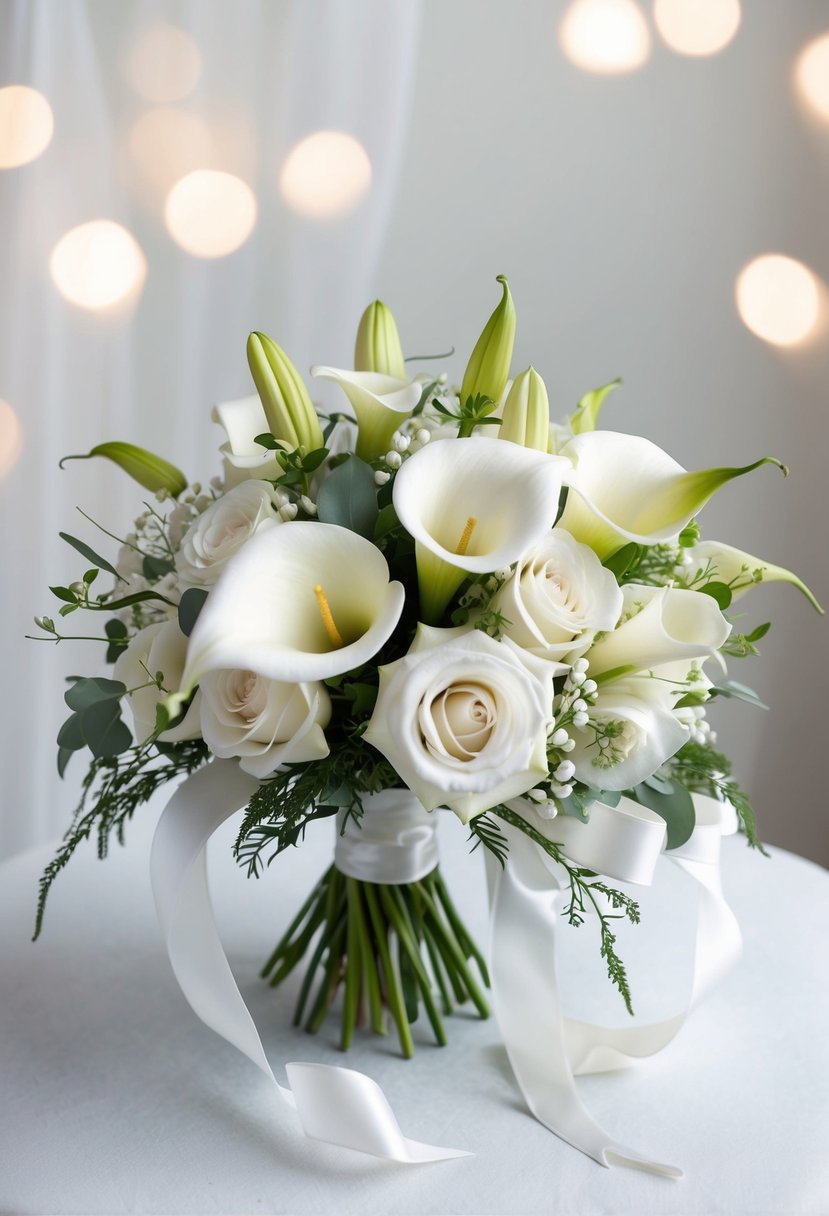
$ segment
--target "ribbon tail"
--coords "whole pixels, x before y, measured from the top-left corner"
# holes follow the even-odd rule
[[[271,1068],[256,1027],[234,979],[218,935],[207,883],[206,845],[223,822],[247,803],[259,783],[230,761],[214,761],[185,780],[168,803],[156,828],[151,857],[151,878],[156,907],[171,964],[185,998],[202,1021],[251,1060],[273,1084],[282,1100],[296,1110],[307,1136],[402,1163],[423,1163],[472,1155],[464,1151],[426,1144],[405,1137],[381,1088],[367,1076],[350,1069],[296,1061],[285,1065],[291,1088],[279,1084]]]
[[[492,857],[487,858],[490,887],[491,962],[494,1003],[499,1026],[516,1079],[532,1114],[552,1132],[605,1167],[624,1165],[667,1177],[682,1177],[681,1169],[657,1161],[614,1140],[587,1112],[578,1094],[568,1055],[565,1026],[561,1010],[555,967],[555,937],[561,894],[534,845],[523,833],[503,825],[509,840],[509,858],[503,870]]]

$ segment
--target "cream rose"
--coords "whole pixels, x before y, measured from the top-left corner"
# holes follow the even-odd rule
[[[593,550],[577,541],[563,529],[554,528],[522,557],[512,575],[493,598],[492,607],[501,612],[508,623],[502,630],[517,644],[542,658],[557,660],[578,658],[587,649],[598,631],[613,629],[622,611],[623,597],[614,575],[603,567]]]
[[[136,741],[142,743],[151,736],[155,728],[157,706],[170,691],[178,687],[183,673],[187,649],[187,639],[179,627],[176,619],[150,624],[136,634],[114,664],[113,677],[135,691],[128,696],[127,701],[132,714]],[[183,718],[159,736],[161,742],[176,742],[199,738],[201,734],[199,718],[201,694],[197,691]],[[160,671],[162,677],[163,689],[149,683]]]
[[[303,762],[321,758],[329,752],[323,731],[330,718],[331,707],[328,693],[321,683],[292,684],[268,679],[244,668],[209,672],[201,681],[201,724],[204,740],[215,755],[222,758],[239,757],[241,767],[255,777],[265,777],[286,762]]]
[[[227,562],[256,534],[280,522],[272,500],[273,491],[269,483],[249,479],[234,487],[211,505],[195,520],[182,539],[181,547],[176,557],[176,568],[181,578],[189,584],[206,586],[215,583]]]
[[[547,774],[546,743],[552,703],[552,667],[506,640],[499,642],[476,630],[439,630],[420,626],[413,647],[405,657],[380,669],[380,691],[365,739],[382,752],[428,811],[445,804],[465,822],[490,807],[526,791]]]

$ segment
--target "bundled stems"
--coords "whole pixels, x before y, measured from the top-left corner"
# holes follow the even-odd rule
[[[389,1019],[394,1023],[403,1056],[410,1058],[415,1050],[410,1027],[423,1007],[438,1045],[448,1042],[442,1017],[451,1014],[455,1005],[470,1001],[483,1019],[490,1011],[482,989],[490,985],[485,961],[461,920],[437,868],[418,882],[399,885],[374,884],[348,877],[332,866],[319,880],[260,973],[274,987],[286,979],[304,957],[309,956],[294,1011],[294,1024],[317,1033],[342,989],[341,1046],[344,1051],[351,1047],[355,1029],[370,1026],[374,1033],[386,1034]]]

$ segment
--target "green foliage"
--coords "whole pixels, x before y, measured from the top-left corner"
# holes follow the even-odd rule
[[[628,796],[651,810],[665,820],[667,829],[667,846],[669,850],[680,847],[690,838],[695,826],[695,813],[693,801],[688,790],[679,782],[652,777],[627,792]]]
[[[749,797],[731,777],[731,763],[725,755],[704,744],[689,741],[662,769],[684,785],[689,791],[703,793],[731,804],[737,815],[741,830],[745,835],[749,846],[766,854],[757,832],[756,819]]]
[[[367,463],[355,456],[351,456],[331,471],[321,488],[317,500],[317,514],[321,521],[345,527],[366,538],[373,539],[378,518],[377,490],[372,469]]]
[[[84,678],[78,677],[64,695],[66,703],[73,712],[60,729],[57,739],[59,749],[58,770],[62,776],[69,758],[65,753],[76,751],[88,746],[95,758],[114,757],[125,751],[132,745],[132,735],[121,717],[120,698],[128,691],[122,682],[99,678]]]
[[[108,643],[106,657],[106,663],[114,663],[127,644],[129,639],[127,627],[120,619],[115,618],[105,623],[105,632]]]
[[[731,588],[726,584],[716,580],[712,580],[699,587],[698,591],[715,599],[715,600],[722,612],[730,606],[733,596]]]
[[[476,426],[489,425],[501,426],[502,419],[491,417],[497,407],[497,402],[481,393],[474,396],[468,396],[459,406],[457,413],[451,410],[437,399],[433,400],[432,406],[435,411],[442,416],[458,423],[458,431],[459,437],[469,437]]]
[[[178,621],[180,629],[185,636],[190,636],[203,606],[207,598],[208,592],[201,588],[189,588],[182,594],[178,609]]]
[[[767,705],[762,701],[754,690],[738,681],[724,680],[718,685],[712,687],[709,691],[709,697],[724,697],[730,699],[737,699],[759,708],[768,709]]]
[[[506,838],[495,820],[487,814],[482,814],[472,819],[469,824],[469,840],[474,841],[471,852],[483,845],[495,858],[503,869],[510,849]]]
[[[105,559],[101,557],[89,546],[84,542],[64,532],[59,532],[59,536],[74,549],[97,567],[106,571],[117,578],[119,577],[114,566]]]
[[[765,622],[746,634],[734,633],[729,637],[720,649],[722,653],[735,658],[741,658],[760,655],[754,643],[766,636],[771,627],[771,622]]]
[[[93,759],[82,785],[82,796],[69,830],[55,856],[49,863],[41,876],[34,935],[35,941],[42,929],[47,899],[53,883],[81,843],[95,834],[99,859],[106,857],[113,835],[123,845],[125,824],[139,806],[147,802],[163,785],[200,767],[209,759],[208,749],[200,740],[179,744],[166,750],[162,757],[154,744],[142,744],[119,756],[103,756]]]
[[[357,738],[333,748],[327,757],[304,764],[288,765],[261,783],[249,802],[234,848],[234,854],[238,862],[247,868],[248,876],[259,877],[264,865],[269,865],[285,848],[300,844],[309,823],[333,816],[339,809],[358,819],[362,813],[362,796],[396,786],[399,780],[393,769],[381,755],[366,747]]]
[[[609,978],[621,995],[628,1013],[633,1015],[631,992],[624,964],[614,949],[616,938],[610,923],[615,919],[626,918],[633,924],[639,923],[640,917],[638,904],[623,892],[610,888],[602,881],[590,881],[598,877],[594,872],[574,865],[566,859],[560,845],[549,840],[532,826],[521,815],[504,805],[499,805],[490,812],[524,833],[563,868],[568,878],[570,894],[569,902],[563,913],[571,926],[579,926],[584,923],[588,902],[600,921],[600,956],[605,961]],[[596,897],[596,892],[610,901],[614,914],[604,911]]]
[[[96,457],[104,457],[116,464],[143,487],[153,492],[165,490],[176,498],[187,488],[187,480],[183,473],[172,464],[140,447],[120,441],[114,441],[96,445],[86,454],[66,456],[58,463],[61,469],[68,460],[84,460]]]

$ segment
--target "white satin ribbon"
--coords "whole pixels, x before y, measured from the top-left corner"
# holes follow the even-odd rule
[[[437,815],[426,811],[408,789],[394,789],[363,797],[363,816],[358,821],[352,816],[338,818],[334,863],[341,873],[362,881],[399,885],[417,882],[437,867],[439,859],[437,841]]]
[[[156,905],[170,961],[184,995],[199,1018],[244,1054],[268,1077],[283,1100],[296,1110],[307,1136],[403,1163],[430,1162],[471,1155],[463,1151],[430,1145],[404,1137],[382,1089],[367,1076],[351,1069],[301,1062],[285,1064],[290,1088],[278,1084],[269,1064],[260,1037],[231,972],[216,928],[207,883],[205,845],[221,824],[247,802],[259,783],[231,761],[215,760],[185,780],[166,806],[156,830],[151,855],[151,878]]]
[[[502,825],[510,845],[506,868],[487,856],[490,893],[490,946],[494,1005],[501,1032],[516,1078],[531,1112],[554,1133],[605,1166],[623,1164],[666,1176],[681,1177],[681,1169],[658,1162],[614,1140],[587,1114],[573,1081],[576,1074],[617,1069],[659,1051],[677,1034],[691,1010],[740,955],[741,941],[738,925],[722,894],[718,870],[721,835],[736,829],[736,820],[714,799],[694,795],[698,823],[688,843],[666,856],[699,883],[700,895],[691,996],[685,1008],[666,1021],[614,1029],[562,1017],[555,970],[554,949],[563,906],[567,900],[554,862],[517,829]],[[546,826],[545,834],[560,841],[568,857],[587,867],[623,880],[649,885],[658,856],[654,835],[664,836],[664,825],[655,824],[653,814],[626,799],[612,811],[599,806],[592,808],[590,824],[556,820]],[[615,830],[618,837],[615,848],[608,848]],[[543,957],[548,965],[539,968],[538,958]]]

